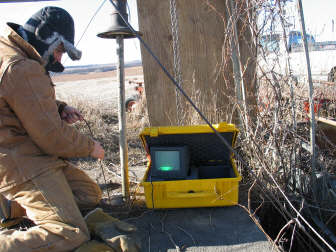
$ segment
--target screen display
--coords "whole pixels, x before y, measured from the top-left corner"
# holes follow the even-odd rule
[[[186,177],[188,173],[189,165],[189,152],[187,146],[152,146],[150,150],[151,162],[151,167],[150,176],[153,177],[163,179],[181,179]]]
[[[159,151],[155,151],[155,162],[156,160],[155,166],[157,170],[164,172],[176,171],[180,169],[180,152],[178,151],[165,151],[161,150]]]

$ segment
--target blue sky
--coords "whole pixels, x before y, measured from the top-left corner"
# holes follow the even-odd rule
[[[75,43],[79,40],[92,17],[104,0],[58,0],[60,1],[20,3],[0,3],[0,26],[3,30],[3,25],[7,22],[12,22],[20,24],[24,24],[30,17],[34,13],[45,6],[51,5],[61,7],[65,9],[73,16],[75,23],[75,28],[76,32]],[[98,32],[105,30],[110,24],[110,15],[112,7],[111,3],[107,0],[90,25],[84,36],[78,45],[78,47],[83,53],[81,61],[72,61],[66,58],[65,65],[77,65],[100,64],[114,63],[117,62],[116,47],[116,43],[114,39],[103,39],[96,36]],[[136,39],[125,39],[125,61],[141,60],[141,57],[139,43]],[[128,2],[130,11],[129,20],[134,29],[138,30],[136,0],[129,0]]]
[[[302,0],[304,14],[307,32],[311,33],[315,36],[317,41],[330,40],[336,40],[336,0]],[[332,32],[332,20],[334,20],[334,32]],[[301,29],[299,24],[297,21],[296,25],[296,29]],[[296,1],[293,1],[293,7],[296,7]],[[296,15],[298,10],[295,9]]]
[[[9,4],[3,3],[0,4],[0,28],[8,21],[24,24],[28,20],[31,15],[41,8],[48,5],[52,5],[61,7],[67,10],[74,18],[76,27],[76,41],[77,43],[89,21],[98,8],[105,0],[58,0],[60,1],[46,2],[24,3],[13,3]],[[65,65],[77,65],[98,64],[115,63],[117,60],[115,40],[98,38],[96,34],[106,28],[110,23],[110,19],[111,3],[107,0],[91,24],[78,46],[83,52],[82,60],[73,63],[70,59],[66,60]],[[336,0],[302,0],[307,30],[317,36],[317,40],[336,40]],[[141,58],[139,43],[136,39],[125,40],[125,61],[140,60]],[[129,19],[134,29],[138,29],[136,5],[136,0],[127,0],[131,11]],[[333,18],[335,22],[335,32],[331,33],[332,22]],[[298,22],[295,28],[299,29]]]

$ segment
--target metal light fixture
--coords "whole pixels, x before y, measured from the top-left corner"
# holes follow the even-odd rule
[[[104,38],[115,39],[119,36],[122,36],[124,39],[137,37],[136,36],[136,35],[127,25],[124,21],[125,19],[128,23],[128,15],[126,11],[126,8],[127,0],[114,0],[115,6],[112,3],[111,21],[111,25],[104,31],[97,34],[98,37]],[[123,18],[119,15],[122,14]]]

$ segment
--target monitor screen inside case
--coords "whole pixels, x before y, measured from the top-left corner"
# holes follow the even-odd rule
[[[151,176],[164,179],[182,179],[187,177],[189,168],[189,154],[187,146],[175,146],[166,147],[162,146],[158,147],[153,146],[150,150],[151,162]]]

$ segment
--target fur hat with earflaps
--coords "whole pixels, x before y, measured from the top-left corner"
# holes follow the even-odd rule
[[[58,62],[55,62],[53,54],[54,50],[62,43],[67,54],[73,60],[79,60],[81,57],[81,52],[74,45],[74,40],[75,32],[73,19],[69,13],[63,9],[58,7],[49,6],[43,8],[33,15],[25,24],[23,28],[27,34],[28,41],[39,53],[47,63],[46,68],[47,71],[57,72],[61,72],[65,69],[62,64]]]

